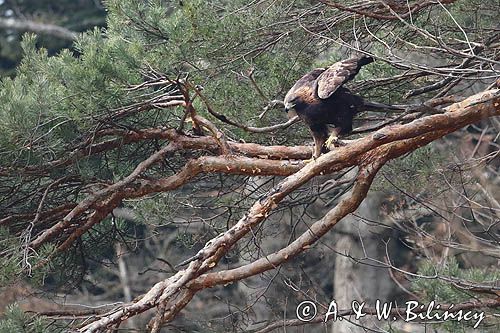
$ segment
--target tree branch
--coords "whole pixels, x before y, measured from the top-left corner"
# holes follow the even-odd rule
[[[153,322],[153,327],[157,327],[165,321],[171,320],[183,308],[178,304],[187,304],[193,295],[185,290],[191,286],[197,291],[211,284],[231,281],[228,277],[236,278],[248,276],[250,268],[253,273],[274,267],[265,257],[239,270],[226,271],[217,279],[217,273],[202,275],[215,267],[220,258],[239,240],[268,216],[286,196],[315,176],[354,165],[360,165],[360,174],[350,196],[344,200],[313,226],[312,232],[307,232],[301,236],[287,248],[269,256],[277,264],[286,259],[287,250],[292,256],[303,250],[305,245],[310,244],[327,231],[345,215],[355,210],[366,194],[376,172],[384,162],[410,152],[466,125],[474,123],[482,119],[500,114],[500,105],[499,90],[491,90],[472,96],[461,102],[453,104],[445,109],[446,113],[428,116],[404,125],[393,125],[378,131],[372,135],[362,138],[319,157],[315,162],[308,164],[298,171],[286,178],[262,198],[256,201],[248,211],[233,227],[208,242],[186,269],[178,272],[173,276],[156,284],[152,289],[135,303],[123,305],[115,311],[109,313],[100,319],[81,328],[81,332],[95,332],[111,326],[139,313],[161,305],[160,313]]]
[[[35,21],[21,20],[10,18],[0,18],[0,28],[34,32],[34,33],[41,34],[50,35],[62,39],[73,41],[77,38],[77,33],[63,27],[51,24],[34,22]]]

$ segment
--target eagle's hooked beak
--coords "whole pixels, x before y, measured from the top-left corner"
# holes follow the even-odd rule
[[[294,108],[295,107],[295,103],[286,102],[284,105],[285,107],[285,111],[288,112]]]
[[[286,102],[284,103],[285,109],[283,110],[287,113],[287,117],[290,119],[291,119],[298,115],[297,114],[296,110],[294,109],[296,105],[295,103]]]

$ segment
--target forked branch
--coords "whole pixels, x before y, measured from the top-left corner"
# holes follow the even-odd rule
[[[190,300],[197,291],[212,286],[238,280],[277,267],[283,262],[306,249],[329,230],[344,217],[355,210],[365,197],[377,172],[384,163],[408,153],[460,128],[486,118],[500,115],[500,91],[496,89],[477,94],[445,108],[444,113],[432,115],[415,120],[407,124],[388,126],[370,135],[327,153],[286,178],[262,198],[256,201],[243,217],[228,230],[211,240],[198,253],[185,269],[178,272],[170,278],[159,282],[135,302],[123,305],[103,315],[96,321],[80,328],[80,332],[98,332],[109,328],[135,315],[153,308],[158,310],[157,314],[150,324],[151,331],[156,333],[165,322],[171,320]],[[317,175],[336,171],[355,165],[359,166],[358,175],[354,186],[350,193],[322,219],[313,224],[311,230],[306,232],[288,246],[275,253],[244,266],[224,271],[209,273],[228,250],[252,229],[263,221],[280,203],[289,194]],[[231,157],[226,157],[229,162]]]

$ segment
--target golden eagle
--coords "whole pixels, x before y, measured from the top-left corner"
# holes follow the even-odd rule
[[[287,93],[284,100],[285,110],[292,116],[294,111],[309,127],[314,140],[313,158],[319,157],[322,151],[326,151],[325,143],[329,144],[333,141],[338,141],[337,136],[351,133],[353,118],[355,114],[368,108],[375,108],[392,107],[381,104],[366,102],[360,97],[350,92],[343,84],[354,78],[362,66],[373,62],[374,58],[363,55],[338,62],[327,68],[317,68],[301,77]],[[328,125],[334,126],[329,140],[328,138],[329,132]]]

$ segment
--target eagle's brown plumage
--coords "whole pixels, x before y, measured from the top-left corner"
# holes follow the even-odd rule
[[[319,156],[329,135],[328,124],[334,125],[334,135],[347,134],[352,131],[352,123],[354,115],[363,110],[364,102],[360,96],[352,94],[343,84],[352,79],[359,71],[361,67],[374,61],[372,57],[366,56],[361,56],[338,62],[327,68],[317,68],[306,74],[296,82],[286,95],[284,101],[286,112],[295,111],[299,117],[307,124],[311,131],[315,145],[313,154],[315,158]]]

